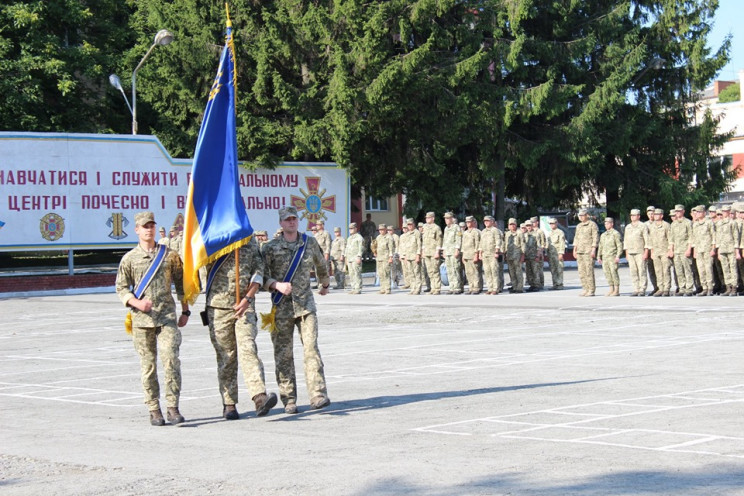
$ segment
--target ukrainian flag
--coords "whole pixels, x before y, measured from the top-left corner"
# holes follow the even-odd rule
[[[228,14],[226,38],[217,75],[211,89],[196,147],[185,212],[183,259],[185,299],[192,304],[201,291],[198,269],[249,242],[253,231],[242,201],[238,180],[236,124],[236,86],[235,57],[232,33],[232,25]]]

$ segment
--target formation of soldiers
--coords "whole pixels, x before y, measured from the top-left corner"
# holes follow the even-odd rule
[[[596,291],[594,271],[595,262],[601,264],[609,289],[605,296],[620,296],[619,262],[625,257],[629,267],[632,289],[630,296],[709,296],[715,294],[733,296],[744,291],[744,204],[719,207],[696,206],[691,212],[692,219],[686,218],[684,205],[676,205],[664,221],[664,210],[650,206],[646,210],[647,220],[642,221],[640,209],[630,210],[630,221],[620,233],[611,217],[605,218],[603,234],[586,210],[580,210],[573,242],[573,256],[576,261],[582,289],[580,296],[594,296]],[[504,273],[509,272],[510,294],[545,290],[544,262],[548,262],[552,282],[550,290],[563,290],[564,257],[567,247],[566,236],[555,218],[549,218],[550,231],[546,233],[540,226],[538,216],[520,223],[514,218],[508,219],[506,231],[500,231],[493,216],[484,216],[482,230],[472,215],[460,223],[452,212],[444,213],[445,229],[438,227],[435,212],[427,212],[424,223],[417,223],[411,218],[405,219],[401,235],[396,234],[394,226],[379,223],[377,236],[371,241],[370,248],[376,259],[376,274],[381,294],[390,294],[392,287],[400,287],[415,295],[427,292],[433,295],[441,294],[443,285],[448,286],[449,294],[500,294],[506,290]],[[337,226],[332,239],[321,221],[313,230],[326,258],[337,289],[349,288],[350,294],[360,294],[362,287],[362,262],[365,258],[365,240],[358,232],[356,223],[349,224],[349,238],[344,238]]]

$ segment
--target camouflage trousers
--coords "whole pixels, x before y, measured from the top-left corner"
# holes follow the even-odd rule
[[[484,257],[482,263],[484,283],[487,291],[500,293],[503,288],[503,266],[497,257],[492,255]],[[499,268],[501,272],[501,279],[499,276]]]
[[[656,291],[658,288],[656,272],[654,265],[654,260],[650,255],[646,262],[646,266],[648,274],[648,280],[651,284],[653,290]]]
[[[331,257],[331,263],[333,268],[334,276],[336,283],[335,289],[343,289],[345,285],[345,280],[346,276],[345,269],[345,263],[341,261]]]
[[[724,284],[728,286],[737,284],[738,272],[735,255],[734,253],[719,253],[717,254],[722,266]]]
[[[614,258],[603,259],[602,262],[603,271],[608,284],[611,287],[620,287],[620,282],[618,270],[618,264]]]
[[[423,256],[422,261],[424,266],[429,280],[429,289],[433,292],[438,293],[441,289],[440,261],[441,260],[432,256]]]
[[[410,288],[411,284],[412,276],[410,271],[410,267],[406,260],[400,259],[401,269],[402,274],[404,282],[404,285]]]
[[[445,261],[447,273],[447,277],[449,282],[449,292],[462,292],[463,288],[463,284],[460,275],[460,260],[453,255],[445,255]]]
[[[563,261],[559,260],[557,253],[549,253],[549,266],[551,274],[552,282],[552,287],[557,288],[563,287],[563,277],[564,265]]]
[[[238,363],[242,370],[245,383],[251,398],[266,391],[263,363],[258,356],[255,340],[257,335],[257,318],[255,312],[246,313],[242,318],[236,319],[234,309],[215,308],[211,306],[207,308],[208,313],[210,338],[216,353],[218,381],[219,389],[224,405],[233,405],[238,403],[238,383],[237,379]]]
[[[378,258],[376,262],[376,270],[380,285],[380,290],[386,292],[390,292],[391,288],[391,284],[392,264],[389,263],[387,258],[383,259]]]
[[[421,263],[414,260],[407,260],[403,261],[404,267],[408,267],[408,274],[410,275],[410,279],[406,279],[406,283],[410,288],[410,294],[420,294],[422,286],[421,267]]]
[[[647,275],[647,265],[642,252],[638,254],[627,254],[626,258],[628,262],[633,290],[633,292],[640,293],[645,293],[648,284]]]
[[[522,264],[520,259],[507,259],[507,263],[510,280],[512,286],[511,290],[514,292],[523,292],[524,278],[523,280]]]
[[[160,409],[160,390],[157,372],[157,356],[159,352],[165,373],[165,397],[167,407],[178,407],[181,387],[181,377],[179,353],[180,345],[182,340],[181,333],[175,322],[158,327],[134,327],[132,335],[134,347],[140,356],[141,374],[141,379],[144,392],[145,403],[149,410]]]
[[[692,258],[686,257],[684,253],[675,253],[674,256],[673,262],[678,282],[677,288],[686,293],[693,292],[694,284],[692,269]]]
[[[393,281],[397,287],[400,283],[403,277],[401,261],[397,255],[395,255],[393,260],[392,273],[392,277]]]
[[[349,261],[347,259],[347,271],[349,279],[350,286],[352,291],[361,291],[362,287],[362,264],[356,262],[356,259]]]
[[[658,290],[665,291],[670,291],[671,287],[671,262],[664,252],[658,255],[652,252],[651,259],[653,263]]]
[[[695,256],[695,260],[699,275],[702,288],[705,292],[714,290],[713,264],[713,260],[708,251],[698,251]]]
[[[594,294],[596,290],[596,286],[594,272],[594,260],[589,252],[582,254],[577,254],[576,258],[580,282],[585,294]]]
[[[482,291],[483,283],[482,281],[481,266],[480,262],[476,262],[472,259],[463,259],[468,286],[470,292],[478,292]]]
[[[525,260],[525,269],[527,281],[528,285],[532,288],[541,288],[540,277],[541,272],[542,274],[542,262],[533,257]]]
[[[303,361],[306,384],[309,400],[319,395],[327,395],[326,381],[324,374],[324,365],[318,347],[318,321],[315,313],[309,313],[297,318],[276,317],[277,330],[271,334],[274,351],[276,378],[282,404],[296,403],[297,397],[297,388],[293,347],[294,328],[297,328],[303,349]]]

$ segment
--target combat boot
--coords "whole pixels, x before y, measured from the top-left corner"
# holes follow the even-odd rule
[[[736,289],[736,285],[731,285],[730,288],[729,296],[738,296],[737,290]]]
[[[152,410],[148,413],[150,413],[150,421],[151,425],[156,426],[162,426],[166,423],[165,422],[161,411],[159,407],[158,409]]]
[[[277,397],[275,393],[271,393],[267,395],[266,393],[260,393],[252,398],[254,402],[257,416],[265,416],[277,403]]]
[[[237,410],[235,404],[231,405],[223,405],[223,417],[227,420],[235,420],[239,419],[239,414]]]
[[[609,286],[609,290],[605,295],[606,297],[613,296],[614,294],[615,287],[613,286]]]
[[[180,413],[178,407],[167,407],[167,419],[172,425],[176,425],[184,422],[185,421],[184,417]]]
[[[619,284],[618,286],[614,286],[614,290],[612,295],[610,296],[620,296],[619,288]]]

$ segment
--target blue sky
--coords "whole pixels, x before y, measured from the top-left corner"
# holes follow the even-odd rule
[[[728,65],[723,68],[716,79],[721,80],[739,80],[738,72],[744,69],[744,3],[740,0],[719,0],[719,7],[716,13],[713,26],[708,45],[712,49],[717,49],[727,34],[733,34],[730,56],[731,60]]]

